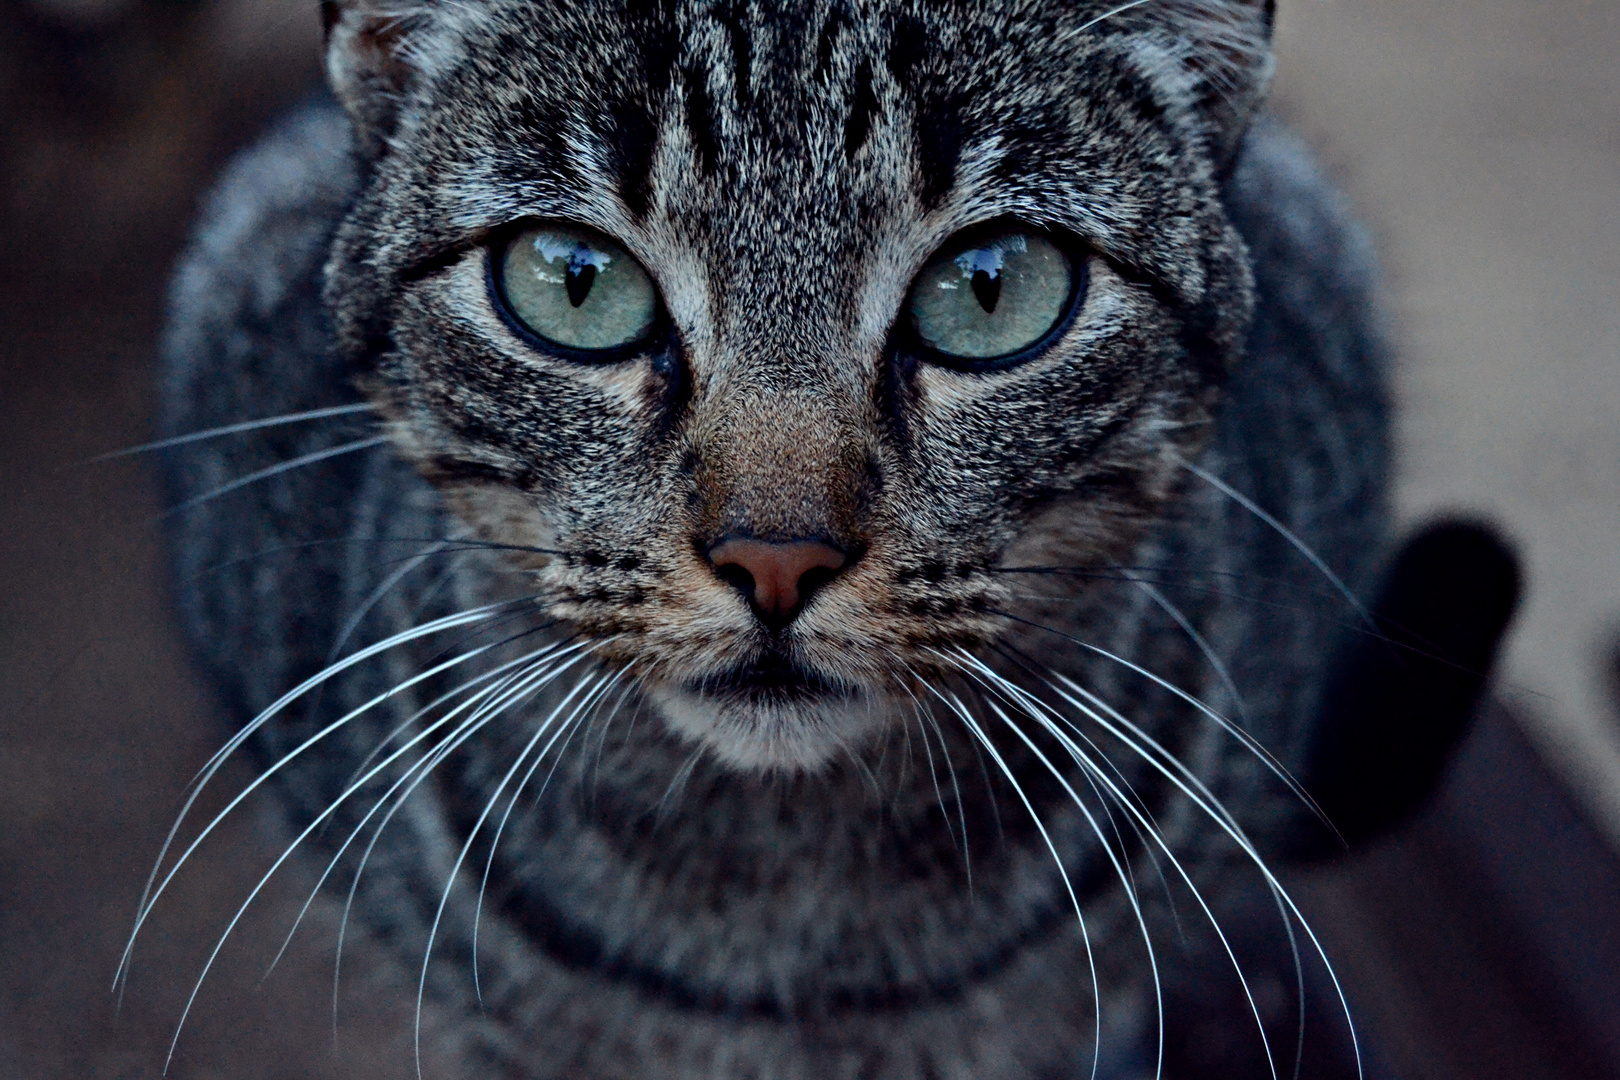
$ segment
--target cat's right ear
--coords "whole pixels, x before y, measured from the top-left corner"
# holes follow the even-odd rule
[[[410,81],[415,77],[422,51],[415,47],[416,40],[427,33],[432,20],[430,6],[410,0],[320,0],[326,40],[326,63],[330,84],[354,123],[357,147],[366,159],[380,157],[395,126],[401,101]]]
[[[1275,66],[1270,47],[1276,0],[1120,0],[1114,3],[1097,0],[1097,6],[1109,9],[1085,24],[1133,38],[1138,62],[1175,97],[1186,103],[1201,123],[1210,152],[1218,164],[1230,163],[1238,148],[1244,131],[1265,95]]]

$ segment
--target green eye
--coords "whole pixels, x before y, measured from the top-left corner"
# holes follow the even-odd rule
[[[657,292],[645,271],[618,243],[583,228],[547,224],[516,234],[499,256],[498,290],[512,316],[532,333],[550,343],[582,351],[615,350],[647,338],[656,320],[658,304]]]
[[[925,345],[949,357],[977,361],[1011,356],[1041,341],[1066,314],[1076,293],[1076,271],[1068,255],[1045,236],[1029,231],[1010,229],[976,236],[970,241],[949,244],[922,269],[912,287],[908,307],[916,333]]]

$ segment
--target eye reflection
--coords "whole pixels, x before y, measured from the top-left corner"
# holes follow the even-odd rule
[[[578,227],[547,225],[527,230],[512,238],[500,256],[498,283],[502,298],[513,317],[536,336],[567,348],[585,351],[617,350],[647,337],[656,321],[658,295],[647,274],[619,244],[601,235]]]
[[[908,310],[918,337],[928,346],[947,356],[976,360],[992,359],[1015,354],[1040,341],[1063,317],[1075,292],[1075,270],[1068,255],[1042,234],[1010,228],[963,244],[949,244],[922,269],[913,285]]]

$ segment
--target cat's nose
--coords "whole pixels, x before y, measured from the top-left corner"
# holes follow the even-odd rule
[[[707,555],[717,575],[743,593],[762,622],[774,629],[782,629],[798,614],[813,591],[832,579],[848,562],[847,554],[828,544],[809,540],[771,542],[748,538],[728,538],[710,548]]]

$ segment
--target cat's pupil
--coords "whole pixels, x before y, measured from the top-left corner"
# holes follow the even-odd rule
[[[596,266],[580,258],[581,253],[577,252],[570,261],[565,272],[565,289],[571,306],[577,309],[581,306],[589,294],[597,274]]]
[[[1012,225],[985,236],[983,229],[974,229],[974,240],[965,244],[949,243],[918,273],[908,304],[916,332],[925,345],[945,355],[971,360],[1011,356],[1034,345],[1057,325],[1066,307],[1077,301],[1076,268],[1066,253],[1046,235]]]
[[[1001,292],[1001,281],[999,271],[988,271],[984,269],[976,269],[972,274],[970,286],[980,305],[987,314],[994,314]]]
[[[655,323],[658,307],[657,290],[639,264],[613,239],[568,224],[539,224],[517,234],[492,256],[499,260],[497,284],[511,318],[544,341],[577,351],[617,350],[646,337]]]

